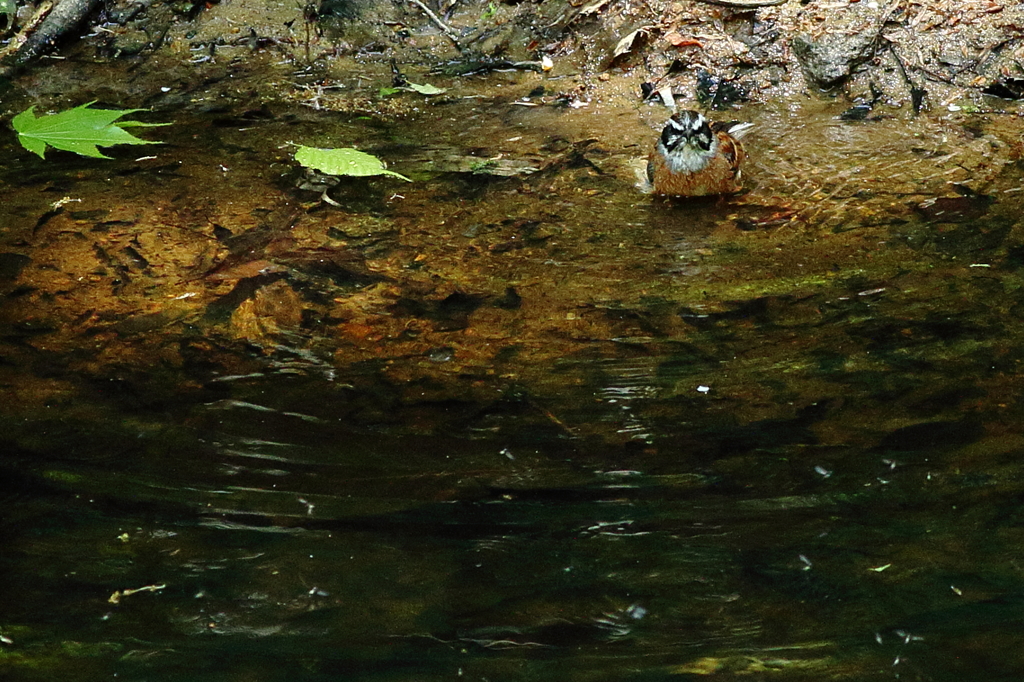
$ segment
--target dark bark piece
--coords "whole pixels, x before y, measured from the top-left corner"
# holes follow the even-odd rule
[[[33,33],[28,38],[15,54],[13,62],[15,68],[23,66],[38,57],[50,51],[61,38],[79,25],[98,4],[98,0],[61,0]]]

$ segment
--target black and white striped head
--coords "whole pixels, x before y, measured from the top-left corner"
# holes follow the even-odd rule
[[[717,136],[708,120],[698,112],[685,110],[677,113],[670,118],[663,130],[657,145],[658,152],[662,155],[669,170],[674,173],[694,173],[703,170],[719,152],[719,146]]]
[[[660,144],[665,153],[670,153],[685,145],[697,152],[711,152],[714,141],[714,134],[707,119],[698,112],[690,110],[684,110],[672,115],[661,133]]]

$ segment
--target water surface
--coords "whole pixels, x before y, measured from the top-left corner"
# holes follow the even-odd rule
[[[165,131],[168,145],[149,160],[120,149],[109,165],[66,157],[48,165],[9,147],[0,269],[3,543],[0,666],[11,679],[437,680],[827,679],[1016,680],[1024,669],[1017,638],[1022,618],[1019,366],[1021,362],[1019,178],[1002,120],[964,122],[942,117],[843,123],[830,108],[742,111],[760,125],[751,142],[750,192],[740,197],[678,204],[656,203],[632,190],[632,168],[661,118],[658,111],[572,111],[452,101],[413,121],[380,122],[299,110],[202,115]],[[289,143],[369,148],[416,182],[355,178],[328,190],[327,204],[291,160]],[[518,177],[494,177],[465,159],[524,161],[537,170]],[[799,129],[807,144],[785,143]]]

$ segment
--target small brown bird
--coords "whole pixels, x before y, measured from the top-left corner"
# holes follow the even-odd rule
[[[747,156],[740,139],[753,125],[749,123],[711,123],[697,111],[685,110],[673,115],[666,124],[654,149],[649,155],[645,176],[640,178],[639,186],[644,192],[670,196],[692,197],[735,193],[741,191],[741,178],[740,165]]]

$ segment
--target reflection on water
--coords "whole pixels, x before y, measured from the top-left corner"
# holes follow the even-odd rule
[[[2,409],[0,667],[9,679],[441,680],[821,679],[1017,680],[1024,668],[1017,636],[1023,618],[1018,405],[1020,253],[1014,176],[1006,158],[986,162],[977,145],[1001,150],[999,136],[979,133],[962,146],[922,136],[951,122],[841,124],[816,113],[806,123],[833,143],[815,152],[760,139],[754,190],[744,197],[676,206],[653,204],[629,191],[629,152],[609,143],[580,145],[563,117],[522,119],[518,151],[553,161],[526,179],[421,174],[399,197],[384,179],[335,189],[336,210],[297,189],[285,166],[267,168],[267,151],[226,124],[207,130],[232,158],[231,173],[191,154],[142,169],[125,158],[110,176],[87,163],[24,174],[2,237]],[[935,173],[969,168],[988,198],[919,206],[929,198],[956,199]],[[325,123],[282,116],[260,131],[274,143]],[[890,145],[842,167],[836,148],[867,145],[880,130]],[[767,134],[796,124],[791,112],[755,112]],[[81,198],[80,208],[46,211],[57,195]],[[122,202],[113,206],[96,193],[113,178]],[[408,139],[379,139],[380,150],[404,149]],[[369,135],[355,123],[344,123],[337,135]]]

